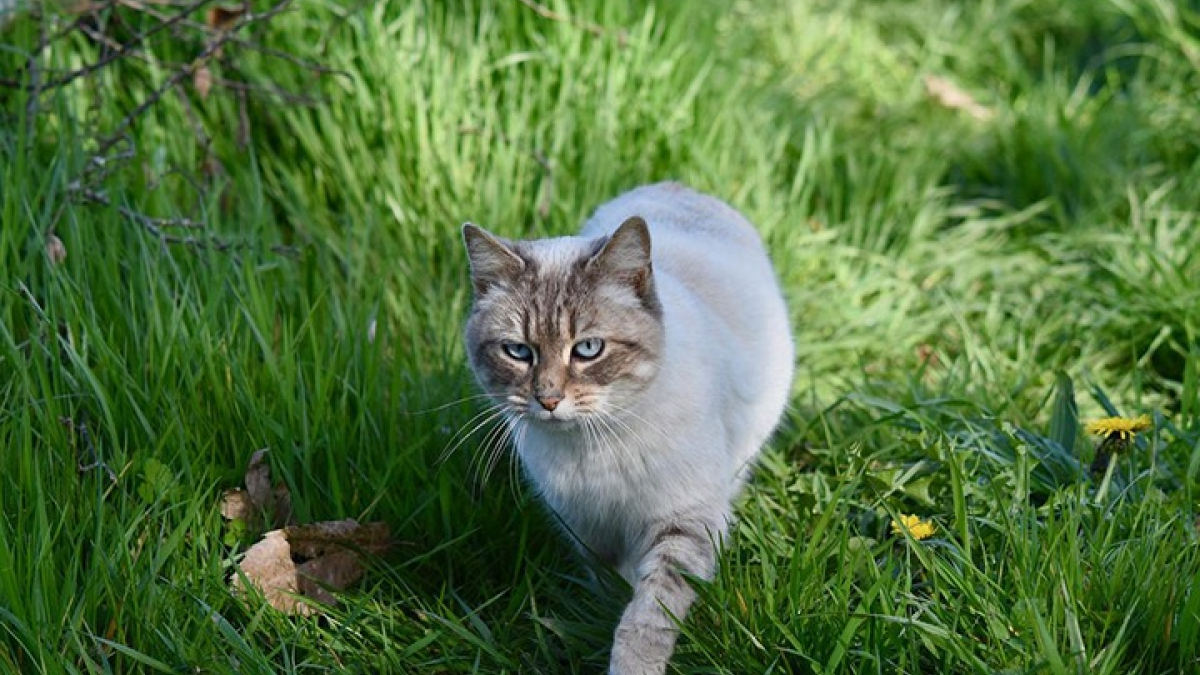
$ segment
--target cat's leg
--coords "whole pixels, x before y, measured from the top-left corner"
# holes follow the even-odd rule
[[[717,569],[716,545],[724,534],[724,518],[679,520],[663,523],[653,529],[635,566],[633,598],[625,610],[615,632],[609,670],[609,675],[660,675],[664,672],[675,645],[678,632],[676,622],[683,620],[696,595],[683,573],[710,580]]]

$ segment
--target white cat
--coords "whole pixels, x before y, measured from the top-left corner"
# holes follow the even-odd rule
[[[585,550],[614,565],[635,590],[615,632],[609,671],[613,675],[663,674],[675,644],[678,627],[696,596],[681,572],[708,579],[716,572],[716,549],[732,520],[731,506],[785,407],[792,377],[794,350],[785,306],[769,260],[754,227],[725,203],[672,182],[638,188],[600,207],[577,237],[524,241],[502,240],[469,223],[463,229],[476,296],[465,332],[469,362],[480,384],[505,410],[520,460],[533,486]]]

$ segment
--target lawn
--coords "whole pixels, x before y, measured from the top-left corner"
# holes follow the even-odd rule
[[[739,509],[740,522],[686,627],[671,668],[678,673],[1200,673],[1200,7],[1184,0],[842,0],[697,2],[300,0],[206,28],[204,0],[186,21],[142,39],[127,55],[67,83],[62,75],[114,55],[110,45],[159,24],[175,5],[137,2],[78,23],[69,2],[11,11],[0,26],[0,673],[601,673],[624,596],[598,594],[507,456],[488,472],[489,427],[471,422],[482,407],[464,360],[460,334],[470,290],[458,227],[469,219],[510,237],[571,234],[598,203],[638,184],[672,177],[722,197],[747,214],[765,237],[788,297],[798,350],[792,405]],[[222,493],[241,484],[252,453],[262,448],[300,523],[350,518],[388,523],[395,543],[332,608],[303,618],[230,593],[229,578],[257,533],[221,518]],[[1151,422],[1135,439],[1102,447],[1086,423],[1117,415]],[[920,541],[892,523],[914,514],[935,529]]]

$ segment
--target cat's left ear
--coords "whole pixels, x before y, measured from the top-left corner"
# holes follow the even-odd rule
[[[657,305],[654,293],[651,258],[651,243],[650,234],[646,223],[641,217],[635,216],[625,220],[610,237],[601,249],[589,262],[589,268],[601,270],[607,275],[628,280],[639,297],[649,305]]]
[[[471,223],[465,223],[461,229],[468,256],[473,284],[477,294],[482,295],[494,287],[509,284],[513,278],[520,275],[525,269],[525,261],[518,255],[502,240],[478,226]]]

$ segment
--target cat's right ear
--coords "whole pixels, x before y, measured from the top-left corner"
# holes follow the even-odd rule
[[[525,268],[526,262],[510,248],[504,241],[472,223],[465,223],[461,229],[470,265],[472,281],[476,294],[482,295],[498,285],[510,285],[512,278],[519,275]]]

